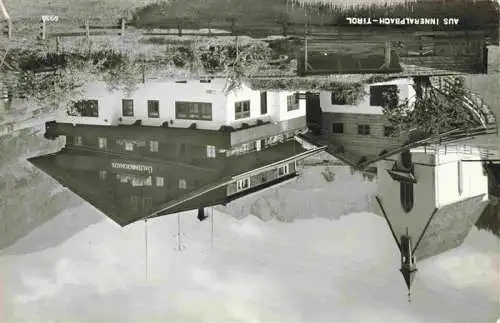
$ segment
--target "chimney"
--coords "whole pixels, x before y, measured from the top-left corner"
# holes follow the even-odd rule
[[[385,44],[385,59],[384,64],[386,68],[389,68],[391,63],[391,41],[389,40],[387,40]]]

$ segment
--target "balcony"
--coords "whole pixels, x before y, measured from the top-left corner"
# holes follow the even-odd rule
[[[283,133],[301,130],[306,128],[306,117],[300,117],[276,123],[269,123],[260,125],[256,125],[248,128],[242,128],[231,131],[231,139],[230,137],[231,146],[234,146],[253,141],[269,137]]]

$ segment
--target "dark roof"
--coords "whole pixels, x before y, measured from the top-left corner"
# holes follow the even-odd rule
[[[484,193],[443,207],[438,209],[432,218],[420,241],[415,247],[414,252],[418,261],[444,252],[457,247],[461,245],[487,205],[490,201],[483,201]]]
[[[136,156],[118,155],[109,153],[66,148],[56,153],[30,158],[30,162],[73,192],[87,201],[121,226],[127,225],[147,217],[169,214],[192,209],[225,203],[229,200],[227,195],[226,186],[236,176],[254,171],[263,171],[275,164],[304,157],[315,151],[307,151],[295,141],[289,141],[257,152],[233,157],[216,159],[221,164],[214,168],[205,168],[190,164],[186,161],[166,161],[143,158]],[[133,185],[133,181],[147,180],[151,176],[152,185]],[[157,187],[155,182],[157,175],[164,178],[163,186]],[[186,179],[187,189],[179,189],[179,179]],[[106,179],[99,179],[99,171],[106,171]],[[140,167],[129,168],[122,165],[140,165]],[[281,178],[277,183],[287,178]],[[255,191],[250,189],[248,193]],[[125,179],[125,183],[120,180]]]
[[[103,137],[118,137],[139,140],[155,140],[161,142],[170,142],[190,144],[213,145],[222,148],[227,148],[263,138],[281,134],[288,132],[294,132],[306,128],[306,121],[304,116],[273,123],[258,124],[245,128],[233,129],[228,127],[229,130],[214,130],[151,126],[133,125],[122,125],[114,126],[60,123],[52,121],[46,123],[46,136],[50,137],[65,136],[79,136],[97,132]]]

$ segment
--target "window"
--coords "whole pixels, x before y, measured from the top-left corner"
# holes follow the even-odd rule
[[[278,177],[281,177],[289,174],[289,166],[287,163],[286,165],[280,166],[278,169]]]
[[[263,140],[257,140],[255,143],[255,147],[256,151],[261,151],[262,147],[262,144]]]
[[[236,186],[237,192],[250,188],[250,180],[249,178],[245,178],[237,181],[237,185]]]
[[[159,150],[159,142],[157,141],[150,141],[150,151],[153,152],[158,152]]]
[[[156,177],[156,186],[159,187],[163,187],[164,185],[164,177]]]
[[[176,115],[176,119],[199,120],[212,120],[212,103],[196,102],[175,102]]]
[[[106,180],[106,177],[107,173],[104,169],[104,171],[100,171],[99,174],[99,179],[102,180]]]
[[[408,169],[412,168],[412,156],[410,151],[409,150],[405,150],[401,153],[400,158],[401,166],[404,168]]]
[[[180,179],[179,182],[179,189],[186,189],[187,187],[187,185],[186,180],[182,179]]]
[[[187,152],[187,145],[183,143],[179,143],[181,144],[178,144],[177,149],[178,154],[176,155],[181,156],[186,156]]]
[[[338,93],[334,92],[331,92],[331,104],[334,105],[345,105],[347,104],[347,100]]]
[[[462,161],[458,161],[457,163],[458,179],[458,191],[459,195],[461,195],[463,191],[463,172]]]
[[[413,183],[405,182],[400,182],[400,197],[401,205],[403,209],[406,213],[408,213],[412,210],[414,202],[414,185]]]
[[[299,110],[299,102],[297,93],[292,95],[288,95],[287,98],[287,111]]]
[[[149,100],[147,101],[148,109],[148,117],[151,118],[159,118],[160,115],[159,110],[159,101],[157,100]]]
[[[122,115],[125,117],[133,117],[134,115],[134,111],[133,100],[129,99],[123,99],[122,102]]]
[[[211,158],[215,158],[216,156],[216,147],[214,146],[208,145],[207,148],[207,157]]]
[[[147,211],[151,210],[153,205],[153,201],[152,197],[143,197],[142,202],[142,208]]]
[[[370,133],[370,126],[368,125],[358,125],[358,134],[363,135],[369,135]]]
[[[383,106],[387,101],[386,95],[390,93],[397,93],[398,89],[397,85],[379,85],[377,86],[371,86],[370,89],[370,106]]]
[[[236,120],[250,117],[250,102],[248,99],[247,101],[243,101],[235,102],[235,118]]]
[[[139,197],[137,196],[131,196],[130,201],[132,208],[133,211],[137,212],[139,207]]]
[[[74,145],[77,146],[82,146],[83,142],[83,141],[81,136],[78,136],[74,137]]]
[[[134,146],[132,142],[125,142],[125,150],[128,151],[132,151],[134,150]]]
[[[384,136],[387,137],[391,137],[395,135],[395,128],[391,126],[384,126]]]
[[[74,108],[78,114],[79,115],[85,117],[97,117],[99,116],[98,109],[98,101],[96,100],[82,100],[74,102]]]
[[[107,138],[105,138],[99,137],[98,140],[98,145],[100,149],[107,149]]]
[[[262,92],[260,93],[261,111],[261,115],[267,114],[267,92]]]
[[[345,133],[344,132],[344,124],[342,123],[333,123],[332,126],[332,133],[339,134]]]

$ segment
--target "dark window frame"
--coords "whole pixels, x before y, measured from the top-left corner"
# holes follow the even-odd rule
[[[261,115],[267,114],[268,112],[268,108],[267,104],[268,104],[267,96],[267,92],[265,91],[260,93],[260,103],[261,101],[260,111]]]
[[[242,100],[244,101],[239,101],[235,102],[234,108],[235,114],[235,120],[243,119],[251,117],[250,116],[250,109],[251,105],[250,104],[250,100]]]
[[[385,100],[384,95],[385,93],[389,93],[392,91],[398,91],[398,85],[394,85],[390,84],[392,85],[376,85],[370,86],[370,106],[383,106]]]
[[[127,117],[134,117],[134,100],[132,99],[122,99],[122,116]]]
[[[366,124],[358,124],[358,135],[369,135],[371,134],[371,130],[370,125]]]
[[[414,185],[413,183],[405,182],[400,182],[400,200],[402,208],[406,213],[408,213],[413,209],[414,201]]]
[[[85,117],[99,117],[99,104],[98,100],[92,99],[84,99],[86,100],[81,100],[73,102],[74,107],[80,116]]]
[[[384,137],[394,137],[396,135],[396,131],[395,127],[391,126],[384,126],[384,130],[383,128],[384,133]]]
[[[148,100],[147,103],[148,114],[148,118],[159,118],[160,116],[160,107],[159,100]],[[155,110],[157,111],[152,111],[152,107]]]
[[[343,134],[344,132],[344,123],[332,123],[332,128],[331,133],[334,134]]]
[[[331,93],[331,104],[334,105],[348,105],[346,98],[344,98],[337,96],[335,92],[333,90]]]
[[[287,95],[287,112],[299,110],[300,108],[298,95],[299,94],[295,93],[291,95]]]
[[[183,120],[188,120],[209,121],[213,120],[213,114],[212,103],[208,102],[199,102],[179,101],[175,101],[175,113],[176,119]]]

